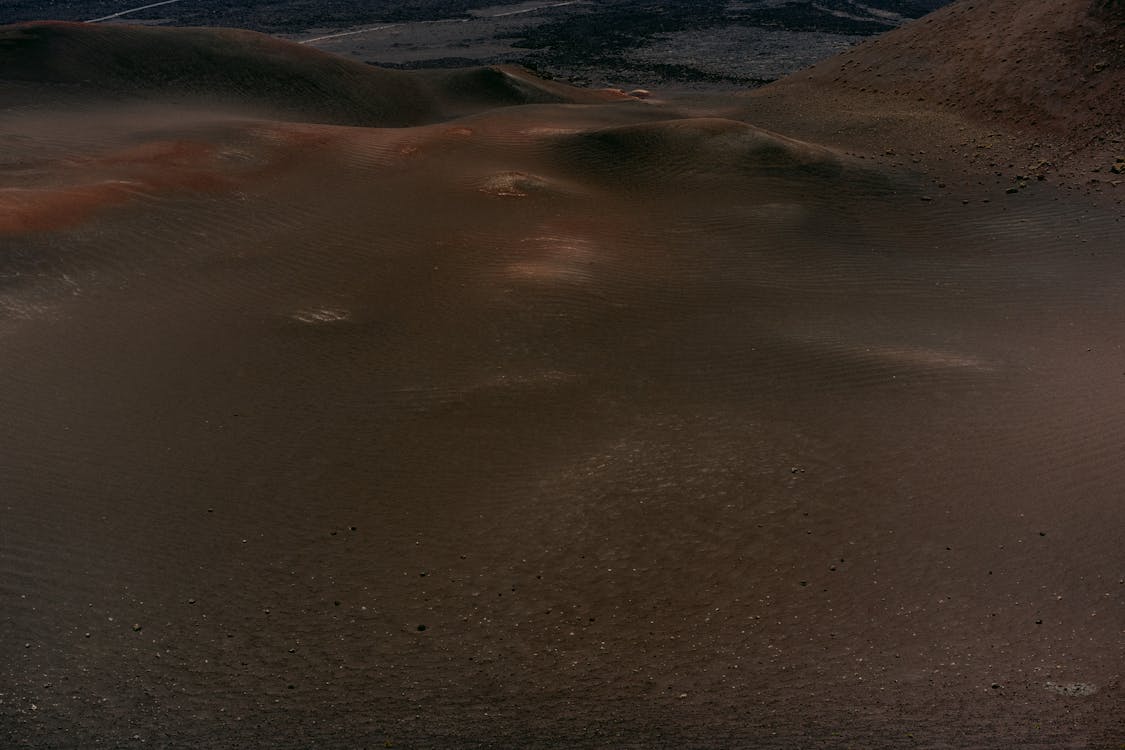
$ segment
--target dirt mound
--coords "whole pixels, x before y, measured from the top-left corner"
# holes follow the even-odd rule
[[[961,111],[973,119],[1032,136],[1048,138],[1075,153],[1101,149],[1122,142],[1125,107],[1125,4],[1111,0],[997,0],[993,2],[964,0],[816,66],[796,77],[848,90],[904,97],[917,102],[932,102]]]
[[[9,82],[65,85],[70,94],[83,92],[126,99],[184,99],[234,103],[241,107],[264,108],[277,117],[335,124],[397,126],[417,124],[438,118],[436,102],[417,79],[405,73],[374,68],[253,32],[223,29],[182,29],[76,24],[51,22],[19,25],[0,29],[0,78]]]
[[[601,103],[629,98],[620,93],[584,90],[540,79],[515,66],[415,72],[381,69],[254,32],[230,29],[172,28],[46,22],[0,27],[0,82],[29,89],[39,104],[45,102],[43,84],[54,84],[53,91],[132,100],[183,100],[233,104],[241,108],[256,108],[275,118],[327,124],[375,126],[406,126],[424,124],[498,107],[536,103]]]

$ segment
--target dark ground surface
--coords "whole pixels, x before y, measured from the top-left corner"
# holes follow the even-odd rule
[[[848,0],[783,2],[778,0],[699,3],[680,0],[616,0],[563,4],[537,1],[503,6],[475,0],[445,0],[402,2],[346,0],[253,1],[233,4],[220,0],[183,0],[119,17],[120,22],[244,28],[301,40],[376,28],[316,42],[316,46],[384,67],[451,67],[503,63],[521,63],[541,75],[583,85],[745,87],[772,81],[945,4],[942,0],[875,0],[861,4]],[[84,21],[118,13],[146,2],[95,0],[13,0],[0,9],[0,24],[42,19]]]

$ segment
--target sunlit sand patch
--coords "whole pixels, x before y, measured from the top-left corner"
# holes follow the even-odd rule
[[[267,163],[262,157],[262,155],[246,148],[242,148],[231,146],[224,146],[217,151],[215,155],[216,160],[224,164],[235,165],[240,167],[247,166],[262,166]]]
[[[342,133],[348,131],[334,129],[330,126],[322,126],[272,123],[266,124],[259,123],[248,129],[247,134],[269,146],[288,148],[292,147],[309,148],[326,146],[340,139]]]
[[[553,369],[537,370],[499,373],[469,382],[421,384],[409,386],[396,391],[399,396],[421,405],[445,406],[451,404],[462,404],[476,397],[491,398],[525,394],[529,395],[543,391],[548,391],[583,381],[583,376],[577,373]]]
[[[530,248],[532,257],[510,265],[506,268],[508,277],[518,280],[537,282],[565,281],[579,283],[585,283],[593,279],[592,265],[598,256],[596,245],[588,239],[572,235],[544,235],[524,240]]]
[[[809,213],[809,208],[803,204],[791,202],[769,202],[749,206],[739,207],[739,212],[745,219],[750,220],[789,223],[794,223],[807,217]]]
[[[10,322],[40,320],[61,320],[61,303],[64,298],[81,296],[83,292],[82,286],[76,278],[64,273],[48,282],[28,287],[14,287],[8,292],[0,292],[0,321]]]
[[[429,137],[414,137],[400,142],[393,148],[399,157],[414,157],[433,153],[441,140],[433,138],[432,130]],[[473,137],[473,130],[466,128],[450,128],[440,132],[440,135],[451,139],[462,140]]]
[[[557,370],[543,370],[525,373],[501,373],[494,376],[481,383],[479,387],[487,389],[494,388],[504,389],[509,388],[528,388],[559,385],[576,381],[580,378],[576,373]]]
[[[585,282],[591,279],[592,275],[588,270],[572,264],[567,264],[551,261],[514,263],[508,270],[509,275],[517,279],[542,282],[557,281]]]
[[[583,128],[574,127],[548,126],[536,126],[525,128],[519,131],[521,135],[537,137],[567,135],[582,132]]]
[[[413,156],[419,152],[421,147],[415,143],[403,143],[398,146],[397,151],[400,156]]]
[[[22,298],[11,295],[0,294],[0,320],[20,320],[24,321],[49,319],[57,317],[57,310],[56,306],[46,301]]]
[[[99,157],[94,162],[109,166],[157,166],[165,168],[184,167],[198,169],[200,164],[206,164],[215,154],[217,150],[212,144],[181,139],[179,140],[156,140],[143,143]]]
[[[526,197],[530,194],[548,190],[551,186],[548,181],[538,176],[516,171],[499,173],[489,176],[479,188],[480,192],[499,197]]]
[[[477,137],[478,133],[474,129],[463,126],[433,126],[394,130],[382,130],[370,129],[364,132],[357,129],[350,131],[350,146],[361,150],[367,154],[366,162],[386,166],[409,159],[423,158],[446,152],[456,144],[467,142]]]
[[[99,208],[125,202],[143,187],[138,182],[127,180],[106,180],[101,182],[56,188],[0,188],[0,234],[12,234],[21,232],[58,230],[80,223]]]
[[[883,359],[907,365],[935,368],[946,368],[969,369],[980,371],[990,371],[994,369],[989,363],[973,356],[946,350],[916,346],[875,346],[864,348],[864,351]]]
[[[954,369],[971,370],[979,372],[991,372],[996,369],[995,364],[973,355],[939,347],[905,344],[873,344],[858,342],[851,343],[842,335],[806,335],[793,337],[793,340],[818,348],[822,348],[870,361],[874,360],[888,365],[900,367],[949,370]]]
[[[99,156],[79,159],[66,166],[90,168],[132,178],[153,189],[175,189],[214,190],[228,188],[235,177],[251,174],[271,165],[266,151],[277,147],[273,142],[267,144],[268,149],[249,150],[246,144],[234,145],[179,138],[163,138],[147,141]],[[210,134],[220,139],[238,135],[224,131]]]
[[[184,191],[213,192],[231,189],[238,180],[265,165],[243,149],[225,151],[214,144],[197,140],[160,138],[99,154],[75,153],[43,161],[27,185],[0,188],[0,234],[68,229],[84,222],[105,208],[128,203],[140,195]]]
[[[352,318],[350,311],[342,308],[318,308],[298,311],[290,315],[293,320],[310,325],[320,325],[337,323],[350,321]]]

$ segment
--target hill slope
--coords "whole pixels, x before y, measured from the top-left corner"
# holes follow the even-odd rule
[[[174,100],[233,105],[259,111],[276,118],[338,125],[407,126],[443,120],[452,115],[498,106],[534,102],[593,102],[615,97],[537,80],[512,69],[493,69],[425,75],[377,68],[255,32],[231,29],[171,28],[43,22],[0,27],[0,85],[24,89],[39,107],[50,102],[54,94],[112,100]]]
[[[1010,130],[1048,137],[1077,153],[1121,142],[1125,117],[1125,5],[1115,0],[964,0],[813,67],[804,77],[824,85],[935,102],[962,112],[975,120],[996,124]]]

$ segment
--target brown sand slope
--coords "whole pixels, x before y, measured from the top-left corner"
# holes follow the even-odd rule
[[[343,124],[394,125],[416,124],[435,117],[434,103],[415,79],[403,73],[376,69],[263,35],[239,30],[169,29],[92,24],[40,23],[7,27],[0,39],[0,79],[35,84],[50,92],[46,84],[99,98],[121,97],[127,100],[196,99],[217,107],[223,105],[265,109],[275,116]]]
[[[866,88],[876,92],[931,98],[980,118],[1002,122],[1019,129],[1064,137],[1078,149],[1103,142],[1108,137],[1122,138],[1125,119],[1125,6],[1080,0],[1040,2],[1015,1],[981,2],[958,2],[920,21],[813,68],[808,74],[842,86]]]
[[[62,94],[103,100],[148,101],[171,99],[261,111],[283,119],[351,125],[396,126],[419,124],[490,107],[528,103],[607,100],[610,95],[582,91],[535,79],[514,68],[486,68],[467,71],[414,74],[375,68],[265,35],[242,30],[182,29],[45,22],[6,27],[0,40],[0,80],[37,93],[41,105]]]
[[[901,165],[854,148],[715,116],[772,101],[505,105],[450,121],[391,128],[288,122],[306,103],[286,99],[281,81],[264,84],[256,116],[118,81],[104,94],[89,86],[80,128],[67,90],[25,66],[21,91],[39,95],[0,112],[0,746],[11,747],[764,747],[1116,747],[1125,715],[1121,487],[1125,485],[1125,373],[1121,213],[1047,182],[999,197],[971,164],[938,195],[924,163]],[[581,93],[468,72],[467,95],[373,106],[421,118],[481,106],[516,85],[588,102]],[[193,49],[229,48],[230,34],[191,31]],[[807,99],[777,99],[788,113],[816,112]],[[274,58],[248,62],[252,70],[278,70]],[[827,118],[805,126],[832,135]]]
[[[783,119],[795,120],[807,113],[810,119],[835,123],[822,134],[857,135],[865,124],[879,123],[864,145],[893,144],[896,129],[908,130],[916,142],[929,138],[935,147],[962,147],[985,173],[989,167],[1005,170],[1008,185],[1041,173],[1055,173],[1070,183],[1083,184],[1093,168],[1110,175],[1109,170],[1125,150],[1125,7],[1115,0],[1001,0],[986,2],[960,1],[753,94],[767,110],[776,99]],[[861,124],[849,126],[845,112],[857,112]],[[974,148],[988,148],[986,153],[974,153]],[[751,116],[772,116],[756,110]]]

